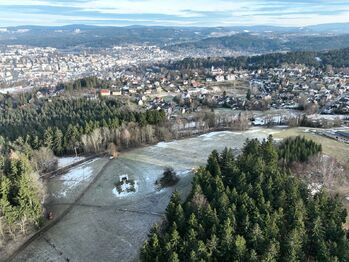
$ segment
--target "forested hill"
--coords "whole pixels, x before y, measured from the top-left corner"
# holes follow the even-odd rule
[[[211,66],[220,67],[247,68],[245,69],[268,68],[277,67],[285,63],[292,64],[303,64],[308,66],[323,67],[327,65],[331,65],[338,68],[349,67],[349,48],[343,48],[345,49],[340,49],[323,52],[300,51],[283,53],[274,53],[257,56],[226,57],[212,58],[187,58],[180,61],[173,61],[166,65],[168,67],[174,69],[185,69],[206,68],[210,68]]]
[[[324,50],[349,47],[349,27],[347,23],[344,24],[320,25],[316,27],[306,27],[302,28],[290,27],[264,26],[207,27],[181,27],[137,26],[117,27],[107,26],[73,25],[47,27],[45,26],[29,26],[9,27],[4,31],[0,32],[0,45],[26,45],[44,47],[51,46],[59,49],[82,48],[103,48],[112,47],[116,45],[139,44],[149,44],[161,46],[167,49],[178,50],[217,48],[225,48],[236,51],[243,50],[247,50],[255,53],[266,52],[274,52],[282,50]]]
[[[219,37],[211,37],[199,40],[168,46],[167,49],[177,51],[175,50],[199,49],[203,50],[211,48],[216,48],[236,51],[258,53],[285,51],[317,51],[337,49],[349,47],[349,34],[339,35],[301,35],[303,34],[280,35],[268,33],[239,33],[234,35]]]
[[[178,193],[174,193],[166,211],[166,222],[161,229],[156,227],[150,232],[149,239],[144,245],[141,251],[141,260],[146,261],[349,261],[349,248],[348,237],[342,227],[346,217],[346,211],[343,207],[338,197],[332,197],[323,191],[312,196],[304,183],[280,166],[281,159],[287,155],[287,161],[303,160],[322,149],[318,145],[300,138],[285,141],[280,151],[274,146],[272,137],[262,143],[255,139],[247,141],[241,155],[234,159],[232,150],[226,149],[220,154],[215,151],[208,157],[207,167],[199,169],[194,178],[192,190],[186,201],[182,203]]]

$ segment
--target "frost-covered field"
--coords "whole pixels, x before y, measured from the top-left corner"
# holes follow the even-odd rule
[[[62,158],[58,158],[58,168],[62,168],[78,162],[85,159],[85,157],[60,157]]]
[[[283,129],[270,129],[254,128],[245,132],[216,132],[195,137],[166,143],[162,142],[156,145],[130,151],[113,160],[101,159],[86,163],[73,169],[65,175],[49,181],[49,189],[53,195],[51,200],[53,204],[51,208],[57,208],[57,212],[61,212],[60,208],[66,203],[71,203],[96,175],[104,164],[108,163],[100,177],[86,192],[82,198],[66,216],[39,239],[30,244],[16,259],[16,261],[73,261],[137,261],[139,256],[139,250],[153,224],[160,221],[174,189],[178,190],[184,198],[191,190],[192,169],[205,164],[209,153],[214,149],[221,150],[227,147],[238,149],[242,147],[247,138],[255,138],[262,139],[275,132],[283,132]],[[173,167],[181,179],[175,187],[163,189],[159,192],[155,186],[155,181],[162,176],[165,167]],[[121,197],[114,193],[115,185],[123,174],[127,174],[129,179],[136,181],[138,187],[135,193],[130,193]],[[47,238],[51,244],[47,243]]]
[[[90,181],[93,174],[93,169],[91,165],[93,162],[98,160],[97,158],[86,163],[84,163],[72,169],[65,174],[56,178],[63,183],[61,183],[61,190],[51,194],[55,197],[59,198],[66,197],[68,192],[68,194],[76,189],[77,185],[78,187],[82,182],[86,182]],[[80,161],[79,159],[75,162]]]

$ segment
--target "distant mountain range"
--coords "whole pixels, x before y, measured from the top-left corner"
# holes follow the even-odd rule
[[[249,26],[219,27],[150,27],[142,26],[110,27],[83,25],[72,25],[48,27],[42,26],[23,26],[3,28],[0,27],[0,45],[13,44],[18,44],[34,46],[49,46],[63,49],[70,48],[90,47],[94,48],[103,47],[110,47],[115,45],[138,44],[144,43],[160,45],[171,50],[181,50],[185,48],[226,48],[234,50],[247,50],[250,52],[267,52],[297,50],[324,50],[347,47],[349,46],[349,23],[341,24],[327,24],[303,27]]]
[[[6,27],[10,31],[14,31],[22,29],[39,30],[37,31],[44,30],[42,31],[53,30],[65,30],[70,31],[74,30],[78,28],[82,30],[92,31],[96,30],[111,29],[117,30],[115,31],[126,29],[142,29],[146,28],[161,29],[178,29],[186,31],[214,32],[217,31],[228,31],[244,32],[242,31],[261,32],[269,31],[276,32],[308,32],[319,33],[323,32],[332,33],[338,33],[340,34],[349,33],[349,23],[333,23],[329,24],[323,24],[301,27],[293,27],[271,26],[267,25],[245,26],[214,27],[185,27],[153,26],[149,26],[135,25],[122,27],[112,26],[99,26],[79,24],[75,24],[60,26],[36,26],[30,25],[24,26]]]

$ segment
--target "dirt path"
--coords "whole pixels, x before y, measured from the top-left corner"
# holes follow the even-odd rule
[[[86,193],[98,180],[112,161],[108,160],[105,164],[89,184],[78,196],[73,203],[69,203],[67,208],[57,217],[50,223],[46,225],[43,227],[32,236],[15,251],[6,261],[13,261],[18,254],[20,253],[28,246],[34,241],[44,236],[45,233],[61,221],[77,204],[83,197]]]

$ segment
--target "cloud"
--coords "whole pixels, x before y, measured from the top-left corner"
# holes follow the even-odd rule
[[[237,1],[225,0],[111,0],[17,0],[12,2],[0,0],[0,26],[22,25],[26,24],[43,25],[57,25],[79,23],[102,25],[130,25],[134,24],[149,25],[211,26],[230,25],[261,25],[302,26],[313,24],[339,22],[349,22],[349,0],[336,0],[332,1],[316,0],[285,0],[281,1],[271,0],[243,0]]]

